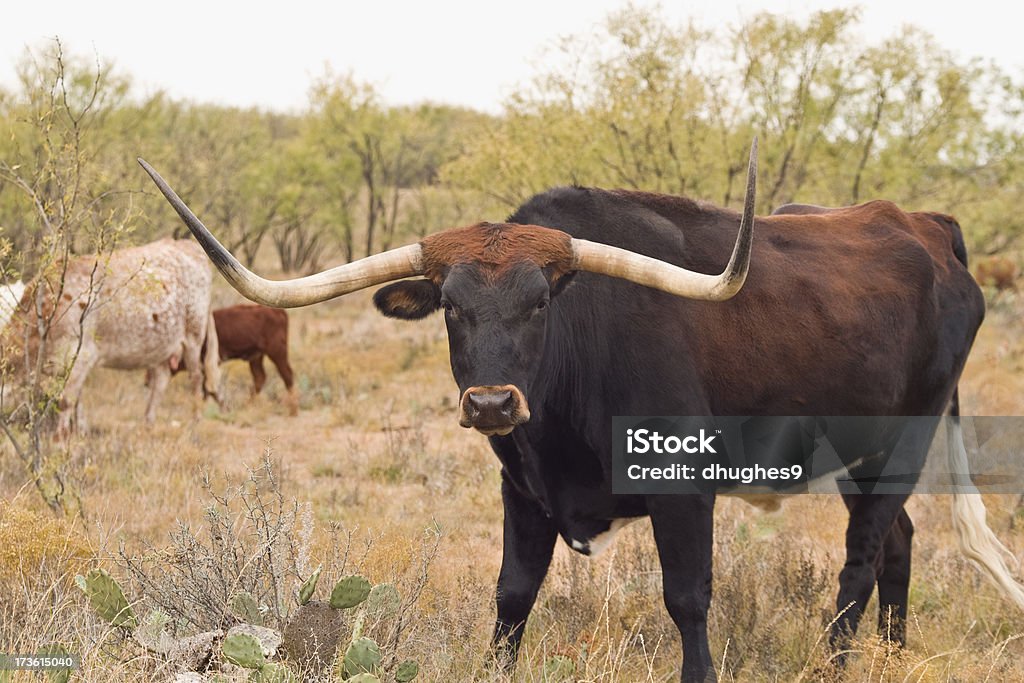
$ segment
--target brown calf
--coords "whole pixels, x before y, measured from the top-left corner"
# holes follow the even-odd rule
[[[261,392],[267,376],[263,366],[264,356],[268,356],[278,370],[287,390],[287,405],[291,416],[297,415],[298,401],[294,386],[294,375],[288,360],[288,315],[284,310],[255,304],[241,304],[214,310],[212,314],[218,336],[220,361],[239,359],[248,361],[253,379],[253,397]],[[167,361],[173,375],[187,368],[177,357],[173,356]]]

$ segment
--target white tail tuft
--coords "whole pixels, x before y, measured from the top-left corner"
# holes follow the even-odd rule
[[[974,486],[969,474],[969,465],[959,418],[946,416],[948,461],[954,485],[952,512],[953,527],[957,533],[961,552],[1008,598],[1024,611],[1024,587],[1013,578],[1008,563],[1016,569],[1020,566],[1016,557],[999,540],[986,523],[986,510],[981,495]]]

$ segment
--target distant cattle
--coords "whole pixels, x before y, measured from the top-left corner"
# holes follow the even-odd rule
[[[213,311],[219,347],[219,358],[221,362],[234,359],[242,359],[249,363],[253,381],[252,396],[260,393],[266,381],[266,374],[263,364],[264,356],[268,357],[278,370],[287,390],[286,402],[291,416],[297,415],[298,403],[294,387],[294,375],[288,360],[288,315],[284,310],[255,304],[242,304]],[[173,356],[168,362],[172,374],[176,374],[186,367]],[[147,371],[147,387],[151,379],[151,371]],[[205,362],[207,352],[204,346],[202,354]]]
[[[1017,264],[1012,260],[1004,256],[993,256],[978,262],[975,272],[975,278],[981,286],[993,287],[999,290],[1016,290],[1016,280],[1018,273]]]
[[[68,373],[59,404],[58,431],[65,433],[70,430],[82,388],[91,370],[96,366],[128,370],[152,368],[154,377],[145,414],[147,423],[155,420],[157,407],[171,375],[167,358],[180,357],[190,369],[197,416],[201,405],[204,374],[200,366],[200,351],[204,344],[216,350],[217,340],[210,309],[211,270],[202,249],[191,240],[165,239],[142,246],[117,250],[108,255],[74,257],[63,266],[31,282],[19,301],[11,324],[4,331],[2,347],[6,367],[15,374],[13,379],[24,378],[42,346],[42,371],[53,378]],[[207,386],[215,388],[219,376],[216,364],[206,363]],[[39,330],[39,310],[49,327],[42,345]]]
[[[4,328],[18,304],[24,292],[25,285],[22,281],[8,284],[0,284],[0,331]]]

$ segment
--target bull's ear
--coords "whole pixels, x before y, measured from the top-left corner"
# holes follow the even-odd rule
[[[375,293],[373,299],[375,306],[384,316],[408,320],[420,319],[437,310],[440,306],[440,290],[432,281],[425,279],[402,281],[385,286]]]

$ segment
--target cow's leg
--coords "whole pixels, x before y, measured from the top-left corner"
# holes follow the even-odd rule
[[[90,345],[83,344],[68,375],[58,404],[59,414],[57,422],[57,436],[62,439],[67,437],[74,431],[73,426],[83,426],[84,421],[79,401],[86,379],[98,360]]]
[[[190,339],[186,337],[182,350],[180,361],[184,365],[189,377],[193,399],[193,417],[196,421],[201,417],[204,400],[204,365],[202,361],[202,353],[203,339]],[[168,378],[174,369],[173,365],[168,364]]]
[[[909,587],[911,571],[911,542],[914,529],[912,521],[904,508],[886,536],[883,547],[883,560],[880,574],[877,581],[879,600],[879,634],[900,647],[905,646]]]
[[[700,495],[695,494],[682,496],[652,496],[648,498],[648,506],[663,573],[663,588],[665,604],[682,637],[683,653],[681,680],[685,683],[704,683],[717,681],[707,637],[707,616],[710,605],[712,589],[712,559],[714,494]]]
[[[840,613],[831,629],[830,644],[835,651],[847,649],[850,639],[856,631],[864,608],[879,578],[879,568],[884,566],[882,555],[884,545],[896,521],[903,514],[903,506],[909,494],[842,494],[850,513],[846,537],[846,561],[839,578],[840,587],[837,599],[837,609]],[[834,661],[837,666],[845,664],[845,656],[840,651]],[[894,577],[894,583],[899,583],[899,579]],[[890,598],[899,597],[890,593]],[[909,564],[909,553],[906,560]]]
[[[298,409],[298,401],[294,386],[294,377],[293,372],[288,360],[287,349],[277,353],[268,354],[278,371],[285,385],[287,393],[287,402],[289,411],[289,415],[293,416],[297,415]]]
[[[249,360],[249,365],[253,380],[253,387],[251,395],[254,397],[260,393],[266,381],[266,373],[263,364],[263,354],[259,354]]]
[[[497,584],[497,617],[492,642],[493,651],[499,665],[510,670],[514,667],[527,618],[534,604],[537,594],[549,567],[557,534],[555,527],[537,503],[524,496],[503,476],[502,489],[504,516],[502,562]]]
[[[156,412],[158,406],[171,378],[172,371],[167,363],[159,363],[147,372],[147,376],[151,377],[150,386],[150,394],[145,414],[145,419],[147,423],[151,424],[155,422]]]

